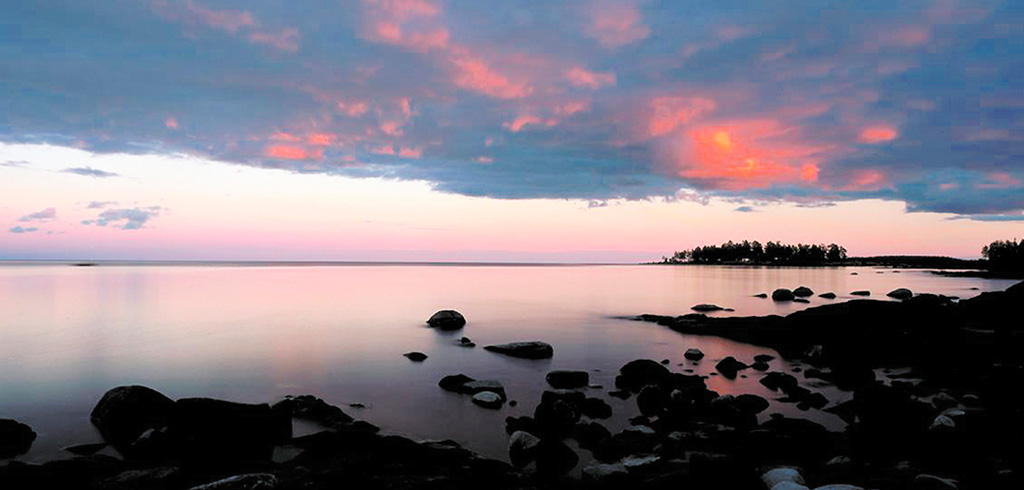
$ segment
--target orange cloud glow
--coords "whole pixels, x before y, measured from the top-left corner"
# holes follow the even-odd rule
[[[864,143],[873,144],[877,144],[895,140],[899,135],[898,131],[893,127],[886,125],[877,125],[864,128],[859,135],[859,140]]]
[[[266,155],[273,158],[288,160],[304,160],[321,159],[323,155],[321,148],[310,151],[300,147],[285,145],[274,145],[266,148]]]
[[[814,183],[818,179],[820,155],[827,149],[794,139],[795,128],[786,127],[773,120],[749,120],[720,125],[696,128],[687,133],[682,149],[675,157],[676,174],[685,178],[706,180],[715,187],[726,189],[742,189],[764,187],[777,183],[795,182]]]
[[[398,153],[400,157],[417,159],[422,157],[423,151],[421,148],[401,147]]]
[[[882,172],[875,170],[862,170],[855,173],[849,184],[839,190],[850,191],[871,191],[878,190],[888,185],[886,177]]]

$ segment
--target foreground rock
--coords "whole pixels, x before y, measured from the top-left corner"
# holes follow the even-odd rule
[[[887,296],[896,299],[904,300],[912,298],[914,296],[912,291],[906,288],[899,288],[894,290],[887,293]]]
[[[513,357],[527,359],[545,359],[553,357],[553,348],[551,345],[541,341],[528,341],[526,342],[517,342],[485,346],[484,349],[490,351],[499,353]]]
[[[694,361],[699,361],[704,357],[704,353],[700,349],[694,348],[688,348],[684,354],[684,358]]]
[[[174,408],[174,401],[159,392],[144,386],[133,385],[117,387],[106,392],[91,412],[91,421],[99,430],[105,440],[120,448],[132,443],[144,432],[149,429],[158,429],[167,425]]]
[[[800,286],[793,291],[793,294],[795,297],[802,298],[813,296],[814,292],[809,288],[804,286]]]
[[[466,320],[462,314],[454,310],[440,310],[432,315],[427,321],[427,324],[434,328],[447,331],[460,329],[464,327],[466,323]]]
[[[0,419],[0,459],[5,458],[9,458],[28,451],[37,435],[28,425],[11,419]]]
[[[497,393],[490,391],[482,391],[475,394],[472,399],[473,403],[484,408],[497,409],[501,408],[504,402],[503,397]]]

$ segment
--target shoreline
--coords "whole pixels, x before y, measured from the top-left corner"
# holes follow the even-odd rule
[[[145,488],[155,480],[170,488],[193,488],[222,477],[274,483],[259,488],[326,488],[335,483],[356,481],[377,485],[400,477],[403,488],[431,487],[428,482],[444,481],[444,488],[478,488],[482,477],[498,488],[584,487],[628,484],[650,489],[675,482],[757,489],[762,469],[777,465],[801,467],[800,477],[820,484],[843,483],[866,488],[917,488],[917,480],[961,480],[964,488],[1020,482],[1021,475],[1011,470],[1022,456],[1005,438],[1020,427],[1021,398],[1005,391],[1024,381],[1020,367],[1021,328],[1000,322],[1024,299],[1024,283],[956,303],[942,296],[920,294],[901,301],[856,300],[805,309],[785,316],[733,317],[639,315],[630,319],[657,323],[680,333],[715,336],[775,349],[786,359],[805,362],[806,368],[790,373],[767,370],[765,359],[722,359],[716,366],[716,376],[755,376],[788,403],[824,408],[849,422],[844,432],[831,432],[808,420],[775,414],[759,424],[757,416],[768,404],[760,395],[719,395],[707,388],[703,377],[672,369],[660,361],[639,359],[622,366],[608,395],[635,401],[639,414],[620,432],[612,434],[600,424],[606,409],[579,390],[579,381],[552,382],[531,416],[506,418],[512,462],[528,461],[517,467],[479,457],[451,442],[416,442],[400,436],[380,436],[377,429],[312,396],[293,397],[266,407],[218,401],[168,401],[207,406],[183,426],[180,421],[118,441],[106,431],[107,443],[121,446],[123,459],[96,453],[35,465],[13,462],[0,467],[0,482],[10,483],[4,488],[39,487],[44,481],[82,488]],[[250,459],[248,431],[218,432],[217,427],[237,425],[236,413],[258,412],[270,420],[277,413],[316,424],[325,430],[300,437],[267,436],[260,458]],[[211,454],[184,444],[183,432],[224,448],[216,456],[228,461],[209,467]],[[825,382],[854,393],[853,399],[838,404],[819,395],[815,386]],[[595,455],[578,480],[563,475],[579,461],[575,448]],[[285,462],[267,458],[266,445],[272,443],[296,454]],[[880,383],[876,370],[902,369]],[[451,388],[457,392],[478,393],[463,381]],[[704,354],[687,352],[685,357],[693,364]],[[421,466],[424,459],[432,461],[430,470]],[[963,460],[950,467],[950,458]]]

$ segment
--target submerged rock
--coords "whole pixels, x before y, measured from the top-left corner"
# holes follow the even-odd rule
[[[811,302],[810,301],[804,298],[795,298],[791,301],[798,303],[808,304]]]
[[[458,374],[454,375],[449,375],[444,377],[439,381],[438,386],[447,391],[462,392],[464,385],[469,382],[474,381],[474,379],[463,374]]]
[[[557,389],[573,389],[586,387],[589,383],[589,375],[586,371],[574,370],[555,370],[548,373],[545,378],[548,384]]]
[[[894,290],[887,293],[887,296],[896,299],[905,300],[913,297],[913,292],[906,288],[899,288]]]
[[[860,296],[870,296],[870,291],[866,290],[857,290],[859,291],[854,291],[850,293],[851,295]]]
[[[821,298],[828,299],[834,299],[837,297],[835,293],[831,292],[827,292],[817,295]]]
[[[764,299],[768,298],[768,294],[766,293],[761,293],[753,295],[753,297]]]
[[[463,347],[471,348],[477,345],[469,338],[464,336],[459,339],[455,341],[456,345]]]
[[[126,446],[135,441],[146,429],[163,427],[167,425],[175,405],[174,401],[153,389],[144,386],[133,385],[117,387],[107,391],[91,412],[91,421],[99,430],[105,440],[117,446]]]
[[[799,298],[812,296],[815,293],[811,289],[804,286],[800,286],[793,291],[794,296]]]
[[[37,435],[28,425],[11,419],[0,419],[0,458],[9,458],[27,452],[30,448]]]
[[[462,384],[460,392],[473,395],[483,392],[491,392],[500,396],[502,400],[506,399],[506,392],[501,382],[493,380],[473,380]]]
[[[617,388],[634,393],[638,393],[644,386],[651,385],[658,385],[663,383],[671,377],[671,372],[664,366],[657,362],[647,359],[640,359],[631,361],[620,368],[620,373],[615,380],[615,384]]]
[[[788,289],[782,288],[774,290],[771,297],[775,301],[792,301],[795,297],[792,291]]]
[[[403,356],[414,362],[421,362],[427,359],[428,357],[427,355],[421,352],[410,352],[403,354]]]
[[[720,306],[713,304],[698,304],[691,307],[691,310],[702,312],[725,311],[734,311],[730,308],[724,308]]]
[[[798,386],[798,380],[793,376],[786,373],[776,372],[769,372],[758,381],[767,388],[774,391],[781,390],[785,392],[790,390]]]
[[[611,406],[603,400],[595,397],[590,397],[585,399],[581,407],[582,414],[587,417],[594,419],[605,419],[611,417],[613,413]]]
[[[440,310],[432,315],[427,321],[427,324],[434,328],[437,328],[441,330],[457,330],[462,328],[466,325],[466,320],[462,314],[454,310]]]
[[[517,342],[485,346],[484,349],[490,351],[499,353],[513,357],[528,359],[545,359],[553,357],[553,348],[551,345],[541,341],[528,341],[526,342]]]

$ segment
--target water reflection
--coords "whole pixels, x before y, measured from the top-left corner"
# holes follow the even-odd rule
[[[870,289],[876,298],[897,287],[967,297],[986,290],[1003,289],[1012,282],[935,276],[925,272],[877,273],[864,268],[776,269],[728,267],[592,266],[576,267],[343,266],[339,267],[0,266],[0,416],[26,421],[40,434],[31,452],[19,459],[30,461],[69,456],[60,452],[62,446],[96,440],[87,415],[104,391],[116,385],[135,383],[152,386],[172,397],[209,396],[252,402],[272,401],[287,394],[314,393],[335,404],[362,403],[368,408],[345,410],[394,432],[422,439],[452,439],[488,456],[506,459],[505,416],[531,414],[544,388],[544,373],[553,368],[589,369],[593,382],[610,388],[619,366],[635,358],[669,359],[672,370],[710,374],[717,360],[730,355],[749,364],[754,355],[773,351],[711,337],[684,336],[654,324],[619,320],[610,317],[643,313],[681,314],[697,303],[713,303],[736,309],[731,315],[784,314],[807,306],[753,298],[755,293],[806,285],[817,292],[834,291],[843,299],[853,290]],[[442,391],[435,385],[442,376],[456,373],[501,381],[519,405],[492,412],[472,405],[467,397]],[[521,360],[452,344],[464,334],[480,345],[521,340],[545,340],[556,347],[553,360]],[[425,319],[437,309],[458,308],[470,321],[464,330],[446,336],[424,326]],[[748,370],[748,379],[708,378],[709,387],[721,393],[751,392],[773,398],[757,381],[758,375]],[[606,425],[618,431],[635,412],[635,400],[620,401],[592,388],[591,393],[608,401],[617,414]],[[696,346],[708,355],[697,365],[683,359],[682,352]],[[415,350],[430,355],[425,363],[411,363],[400,354]],[[837,422],[830,415],[812,409],[808,415],[832,426]],[[791,371],[789,362],[774,360],[771,369]],[[842,399],[840,392],[823,391],[832,400]],[[773,405],[772,410],[796,410],[790,405]],[[830,302],[814,296],[811,305]]]

